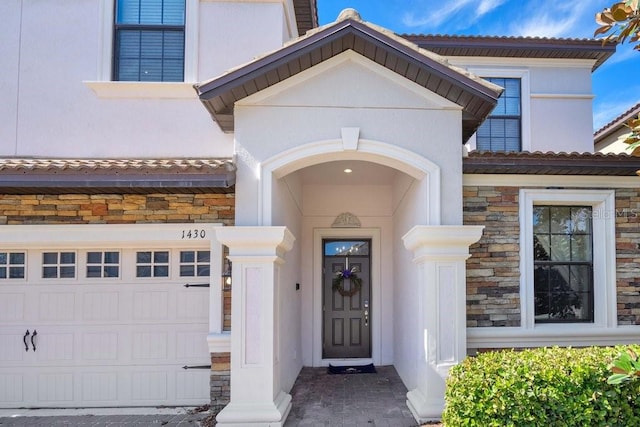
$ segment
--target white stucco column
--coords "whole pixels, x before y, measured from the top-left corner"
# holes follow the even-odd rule
[[[217,426],[283,426],[291,406],[291,396],[282,390],[280,382],[278,319],[280,265],[284,263],[283,255],[292,248],[295,239],[286,227],[226,227],[215,230],[217,239],[229,248],[233,279],[232,289],[231,376],[231,394],[230,403],[217,415]]]
[[[483,226],[415,226],[403,238],[404,246],[413,252],[413,261],[418,267],[418,311],[416,319],[420,324],[420,334],[414,338],[420,341],[420,350],[418,356],[417,387],[407,393],[407,404],[418,422],[439,418],[444,408],[445,379],[450,368],[466,357],[466,270],[465,261],[469,256],[469,246],[481,238]]]

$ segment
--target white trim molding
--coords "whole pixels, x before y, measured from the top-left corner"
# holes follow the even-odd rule
[[[114,22],[115,0],[102,0],[100,6],[99,12],[102,18],[100,22],[100,36],[101,42],[97,65],[97,81],[102,82],[111,82],[112,78],[113,44],[113,32]],[[185,39],[184,62],[184,82],[197,82],[198,55],[199,13],[199,6],[200,0],[185,0]]]
[[[532,142],[531,139],[531,102],[530,79],[530,70],[523,68],[510,68],[508,69],[476,66],[474,63],[474,67],[469,67],[469,71],[483,78],[516,78],[520,79],[521,85],[520,91],[521,101],[521,151],[531,151]]]
[[[547,329],[561,330],[565,329],[569,335],[579,329],[598,327],[603,328],[614,328],[617,323],[615,269],[616,265],[615,248],[615,190],[589,190],[521,189],[519,194],[520,206],[520,268],[521,328],[542,330]],[[533,308],[534,303],[533,233],[533,205],[579,205],[592,207],[593,257],[594,322],[589,324],[578,323],[564,324],[535,324]]]
[[[382,329],[384,312],[388,308],[383,306],[381,277],[382,271],[381,248],[381,230],[377,228],[318,228],[313,231],[313,251],[314,255],[313,270],[313,284],[312,359],[313,366],[327,366],[331,363],[345,365],[357,364],[355,359],[323,359],[322,354],[322,345],[323,341],[322,334],[323,322],[322,293],[323,261],[322,240],[328,238],[362,238],[371,239],[371,269],[370,273],[371,287],[371,359],[357,359],[358,364],[373,363],[377,365],[382,364]],[[385,305],[394,303],[391,301],[384,301]],[[387,342],[383,345],[392,345]],[[387,316],[384,320],[390,320]]]
[[[428,214],[426,221],[428,225],[439,225],[441,221],[440,207],[441,203],[441,171],[440,167],[426,158],[396,145],[373,140],[359,139],[356,151],[345,150],[342,139],[314,142],[282,152],[268,159],[259,165],[261,181],[259,223],[264,226],[271,225],[272,217],[272,186],[273,180],[279,179],[302,168],[330,161],[345,160],[357,160],[368,161],[397,169],[419,181],[426,179],[426,183],[428,192],[426,200],[427,205],[425,210]]]

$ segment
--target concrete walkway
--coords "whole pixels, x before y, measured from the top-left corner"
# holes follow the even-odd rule
[[[392,366],[376,367],[377,374],[355,374],[329,375],[326,368],[303,368],[291,392],[293,400],[291,410],[284,427],[320,426],[333,427],[345,426],[354,427],[364,426],[405,427],[413,427],[417,425],[405,403],[407,390]],[[153,426],[180,427],[213,426],[210,414],[187,408],[149,408],[145,409],[123,408],[112,409],[56,410],[0,410],[0,427],[18,426],[67,427],[132,427]]]

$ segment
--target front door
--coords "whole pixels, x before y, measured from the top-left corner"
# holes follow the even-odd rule
[[[323,358],[371,358],[370,332],[371,318],[372,313],[370,301],[371,286],[370,273],[370,253],[371,241],[367,239],[324,239],[323,247]]]

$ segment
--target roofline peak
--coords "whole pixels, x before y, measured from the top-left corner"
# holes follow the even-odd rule
[[[346,20],[352,20],[360,22],[364,22],[363,21],[360,14],[356,9],[352,8],[346,8],[341,11],[336,20],[336,22],[338,22]]]

